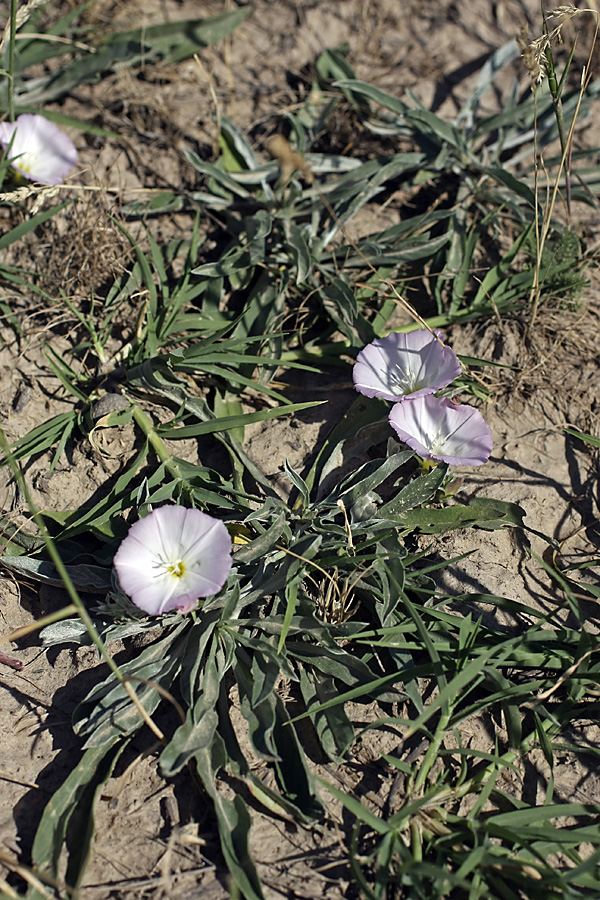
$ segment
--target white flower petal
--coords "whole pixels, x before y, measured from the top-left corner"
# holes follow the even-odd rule
[[[453,465],[481,465],[488,461],[493,446],[491,432],[478,410],[468,405],[461,405],[429,395],[414,399],[407,399],[394,405],[390,413],[390,423],[402,441],[421,456],[441,460]]]
[[[0,123],[0,144],[4,150],[8,149],[10,164],[28,179],[45,184],[58,184],[77,162],[77,153],[70,139],[56,125],[40,115],[23,114],[13,123]]]
[[[413,398],[433,393],[447,385],[461,374],[461,367],[455,353],[448,347],[440,343],[436,336],[424,328],[406,334],[393,332],[386,337],[374,340],[359,353],[353,371],[355,389],[367,396],[397,401],[409,396]]]
[[[135,589],[126,589],[119,570],[119,580],[124,591],[128,594],[135,605],[152,615],[159,615],[177,607],[177,601],[179,597],[180,586],[177,579],[164,572],[157,574],[152,578],[148,578],[147,574],[135,583]]]
[[[188,611],[195,606],[199,598],[217,594],[226,581],[232,564],[231,552],[232,542],[226,527],[222,522],[198,510],[166,505],[154,511],[133,525],[114,557],[114,564],[121,587],[131,598],[133,603],[150,614],[158,615],[173,609]]]

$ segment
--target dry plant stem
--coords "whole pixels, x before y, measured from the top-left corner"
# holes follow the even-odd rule
[[[565,671],[561,675],[551,688],[537,695],[532,705],[536,705],[550,698],[577,670],[582,663],[596,652],[600,651],[600,647],[594,647],[579,658]]]
[[[41,896],[50,900],[54,900],[56,894],[48,892],[43,883],[32,870],[27,867],[22,865],[12,858],[7,854],[0,850],[0,863],[7,869],[20,876],[32,888]],[[57,883],[46,879],[46,883],[50,884],[54,887],[60,887]],[[8,897],[20,897],[23,896],[12,893],[8,893]],[[0,882],[0,884],[3,888],[4,882]]]
[[[280,354],[279,358],[282,363],[287,362],[306,359],[317,359],[326,358],[332,353],[339,353],[341,347],[350,348],[350,340],[343,340],[339,342],[333,342],[312,346],[309,351],[305,351],[303,348],[284,351]]]
[[[143,719],[158,738],[162,740],[164,736],[149,716],[137,697],[133,688],[110,655],[77,591],[61,558],[45,526],[43,519],[34,503],[22,473],[11,452],[2,429],[0,427],[0,447],[22,492],[34,520],[39,529],[50,557],[58,573],[73,604],[101,658],[105,661],[111,671],[124,688]]]
[[[339,600],[341,597],[341,593],[339,587],[335,578],[318,564],[313,561],[290,550],[278,544],[275,548],[297,559],[309,564],[319,571],[330,583],[333,589],[337,594]]]
[[[581,76],[581,86],[576,107],[567,136],[564,136],[564,124],[561,132],[557,103],[554,102],[562,148],[560,164],[554,183],[551,198],[545,209],[541,234],[538,228],[538,210],[536,201],[536,239],[537,243],[536,266],[533,283],[529,299],[532,309],[527,332],[531,332],[534,326],[539,306],[541,285],[540,278],[541,259],[546,240],[552,223],[552,216],[559,190],[560,179],[563,171],[567,167],[570,160],[574,131],[585,92],[591,80],[591,65],[600,27],[600,14],[595,10],[587,10],[594,13],[596,22],[587,63],[583,68]],[[538,171],[536,146],[534,143],[534,152],[536,161],[535,170],[535,193],[537,199],[537,175]],[[553,102],[555,97],[553,92]]]
[[[21,671],[23,667],[23,662],[20,660],[0,652],[0,663],[9,667],[17,671]]]
[[[8,884],[4,879],[0,879],[0,888],[5,895],[10,898],[15,900],[19,900],[19,896]]]
[[[0,640],[0,644],[16,641],[25,636],[33,632],[77,613],[78,609],[73,603],[56,612],[44,617],[28,625],[16,629]]]
[[[234,118],[235,108],[235,79],[232,60],[232,53],[233,39],[231,33],[225,37],[223,47],[223,55],[226,68],[229,93],[227,108],[227,114],[230,118]],[[232,0],[225,0],[225,12],[230,14],[233,10]],[[220,135],[220,122],[218,118],[217,125],[217,134]],[[219,117],[219,110],[218,105],[215,105],[217,117]]]
[[[72,582],[60,555],[48,533],[40,513],[34,503],[22,473],[11,452],[2,429],[0,429],[0,446],[9,464],[20,489],[25,497],[28,507],[37,526],[39,528],[47,550],[62,580],[74,606],[77,610],[99,652],[119,680],[124,681],[123,677],[116,664],[110,656]]]
[[[562,155],[549,203],[544,213],[541,233],[539,236],[537,253],[536,270],[530,298],[533,302],[531,316],[529,324],[529,331],[533,329],[537,315],[540,298],[540,273],[542,253],[551,227],[553,212],[558,194],[561,175],[566,163],[568,153],[572,142],[575,125],[577,120],[584,93],[589,83],[591,77],[585,68],[582,74],[582,84],[572,122],[569,131],[565,151]]]
[[[539,185],[539,168],[537,162],[538,158],[537,145],[537,129],[534,129],[534,193],[535,197],[534,220],[536,247],[536,261],[529,301],[532,306],[532,311],[529,328],[532,329],[535,321],[540,292],[540,275],[543,246],[540,233],[540,212],[539,205],[537,201]],[[537,121],[537,91],[534,90],[534,121]]]
[[[207,83],[212,102],[215,110],[215,138],[213,144],[213,151],[216,157],[219,151],[219,137],[221,133],[221,116],[220,107],[217,94],[215,88],[212,71],[207,71],[198,54],[194,54],[194,60]]]
[[[68,45],[73,48],[81,50],[88,53],[95,53],[96,51],[92,45],[73,40],[65,37],[35,32],[26,32],[28,33],[14,35],[16,40],[38,40],[53,43]]]
[[[172,705],[183,724],[186,722],[186,716],[184,710],[172,694],[164,688],[158,683],[150,679],[145,679],[134,676],[130,676],[130,681],[150,686],[164,699],[168,701]]]

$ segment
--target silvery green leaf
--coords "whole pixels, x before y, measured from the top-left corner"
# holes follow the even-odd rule
[[[10,570],[38,582],[62,587],[64,582],[51,562],[23,556],[3,556],[2,565]],[[65,566],[69,576],[75,587],[84,592],[104,594],[110,590],[112,582],[111,570],[103,567],[88,565]]]
[[[410,108],[406,103],[390,94],[367,83],[358,80],[340,79],[333,84],[333,87],[338,87],[346,90],[350,93],[365,97],[402,117]]]
[[[89,643],[90,639],[86,627],[80,619],[73,618],[54,623],[41,630],[40,635],[44,646],[51,646],[66,643],[75,643],[81,645]]]
[[[495,51],[485,63],[480,71],[476,85],[472,93],[463,106],[457,118],[457,124],[465,124],[468,131],[472,129],[476,118],[480,100],[483,95],[492,85],[497,74],[501,68],[518,58],[520,51],[516,39],[513,38]]]
[[[226,117],[222,116],[220,120],[222,139],[227,140],[238,159],[244,163],[248,170],[255,170],[258,165],[258,160],[250,143],[240,129]]]

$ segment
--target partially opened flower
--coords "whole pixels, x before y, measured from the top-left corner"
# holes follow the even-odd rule
[[[356,390],[369,397],[376,397],[398,402],[405,397],[418,397],[434,393],[451,382],[461,374],[461,366],[454,351],[440,342],[435,335],[424,328],[407,333],[392,333],[369,344],[359,353],[353,371],[353,379]]]
[[[12,167],[28,179],[44,184],[59,184],[63,178],[77,163],[77,152],[70,139],[56,125],[40,115],[22,114],[13,122],[0,122],[0,145],[5,151],[8,147],[8,157]]]
[[[152,615],[159,615],[174,609],[187,612],[194,608],[199,598],[216,594],[225,584],[232,565],[232,541],[224,523],[198,510],[175,506],[165,506],[157,509],[133,525],[117,551],[113,561],[120,585],[135,605]]]
[[[429,395],[415,399],[408,399],[394,405],[389,416],[390,423],[402,441],[421,456],[443,461],[455,465],[481,465],[488,461],[493,446],[491,432],[478,410],[468,405],[460,405],[448,400]]]

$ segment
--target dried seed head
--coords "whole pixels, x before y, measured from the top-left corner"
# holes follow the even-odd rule
[[[586,10],[579,10],[573,4],[560,6],[546,14],[550,18],[558,18],[558,27],[562,26],[563,23],[578,15],[581,12]]]
[[[334,568],[333,580],[324,580],[319,587],[319,594],[315,601],[316,610],[317,614],[322,621],[333,624],[339,624],[349,620],[359,606],[354,599],[352,592],[354,584],[349,584],[350,578],[345,578],[343,584],[339,581],[337,568]]]
[[[558,19],[557,24],[550,34],[550,39],[558,43],[563,43],[562,33],[562,29],[566,22],[583,12],[590,11],[583,9],[578,9],[572,4],[561,6],[547,13],[547,17]]]
[[[546,50],[553,43],[563,43],[562,29],[566,22],[583,12],[589,12],[593,10],[579,9],[572,4],[560,6],[553,10],[546,13],[547,18],[557,19],[557,24],[550,32],[530,41],[528,36],[527,25],[522,26],[520,35],[517,41],[526,67],[530,75],[534,87],[542,81],[546,74]]]
[[[18,30],[21,26],[27,22],[33,12],[45,2],[45,0],[31,0],[16,11],[16,30]],[[11,24],[11,19],[9,15],[7,22],[0,39],[0,56],[2,55],[5,47],[9,40]]]
[[[301,153],[294,151],[287,138],[280,134],[276,134],[271,137],[267,143],[267,148],[273,157],[277,159],[279,163],[281,172],[281,184],[286,186],[295,171],[301,172],[308,184],[314,183],[314,178],[313,174]]]
[[[534,40],[529,40],[527,25],[522,26],[520,35],[518,39],[518,43],[524,63],[532,81],[532,86],[534,87],[541,83],[546,74],[546,63],[545,52],[550,42],[550,36],[544,35]]]

